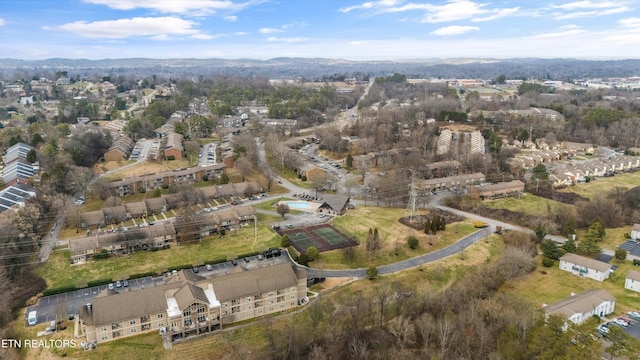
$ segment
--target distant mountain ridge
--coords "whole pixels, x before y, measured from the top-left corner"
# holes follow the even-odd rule
[[[0,76],[6,78],[17,72],[32,71],[67,71],[71,74],[87,75],[96,72],[119,75],[132,74],[139,76],[146,76],[151,74],[168,75],[177,77],[214,74],[233,74],[247,76],[266,76],[272,78],[295,78],[300,77],[311,79],[329,74],[340,74],[363,73],[373,76],[387,75],[396,72],[405,74],[409,77],[424,78],[434,77],[449,78],[478,78],[491,79],[503,74],[510,78],[530,78],[560,80],[588,77],[619,77],[640,76],[640,59],[606,60],[516,58],[510,59],[475,58],[440,58],[360,61],[326,58],[301,58],[280,57],[265,60],[251,59],[225,59],[217,58],[203,59],[189,58],[167,59],[137,58],[91,60],[58,58],[39,60],[26,60],[7,58],[0,59]]]

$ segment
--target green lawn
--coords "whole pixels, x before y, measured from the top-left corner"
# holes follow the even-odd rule
[[[262,250],[275,246],[279,246],[280,238],[265,223],[261,223],[260,218],[264,214],[259,214],[259,223],[257,229],[257,235],[254,240],[254,228],[250,226],[237,231],[230,231],[222,238],[216,235],[206,238],[200,242],[189,244],[173,246],[169,249],[154,252],[140,251],[130,255],[102,260],[92,261],[86,264],[69,266],[69,252],[65,249],[57,249],[52,254],[48,262],[43,265],[37,272],[45,279],[49,288],[53,288],[73,285],[79,287],[86,286],[87,282],[93,280],[111,278],[115,280],[125,278],[132,274],[154,271],[159,272],[164,271],[173,266],[192,264],[198,264],[218,259],[232,259],[240,255],[255,251]]]
[[[566,206],[568,205],[552,200],[548,199],[528,193],[524,193],[520,198],[513,197],[509,197],[488,201],[484,201],[483,203],[487,208],[500,209],[506,209],[511,211],[518,212],[533,216],[538,216],[549,212],[550,209],[554,209],[560,206]]]
[[[540,306],[544,303],[550,304],[569,296],[573,293],[578,293],[589,289],[600,288],[607,290],[616,298],[615,315],[626,313],[631,310],[640,310],[640,295],[624,288],[624,284],[627,272],[634,267],[629,261],[620,264],[618,269],[612,274],[610,278],[602,282],[577,276],[565,271],[560,271],[558,261],[550,268],[541,267],[538,260],[538,266],[533,273],[519,280],[504,287],[502,291],[514,294],[528,300],[536,306]]]
[[[592,198],[597,194],[604,194],[618,187],[623,187],[629,189],[640,185],[640,172],[635,172],[631,173],[620,174],[613,177],[602,177],[588,183],[579,184],[557,191],[562,192],[573,192],[587,198]]]

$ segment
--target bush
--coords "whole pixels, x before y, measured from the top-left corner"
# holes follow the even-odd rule
[[[369,267],[366,272],[368,279],[373,280],[374,280],[377,278],[378,274],[378,269],[374,266],[370,267]]]
[[[252,251],[254,252],[244,253],[246,254],[241,254],[236,257],[239,259],[241,258],[255,256],[261,253],[261,251]]]
[[[190,269],[194,266],[191,264],[183,264],[185,265],[180,265],[169,268],[168,271],[170,272],[174,270],[178,270],[177,271],[185,269]]]
[[[634,259],[633,261],[633,265],[636,266],[640,266],[640,260],[638,260]]]
[[[627,256],[627,254],[626,250],[620,249],[616,249],[615,252],[615,259],[622,261],[626,260]]]
[[[92,258],[95,260],[104,259],[108,258],[110,255],[106,249],[102,249],[100,253],[96,254],[93,254]]]
[[[307,177],[308,176],[304,175],[302,176],[301,177],[301,181],[306,182],[307,181]]]
[[[139,273],[130,275],[129,278],[130,279],[135,279],[142,278],[150,276],[155,276],[155,271],[151,271],[149,272]]]
[[[113,282],[111,278],[107,279],[102,279],[91,281],[90,280],[87,284],[87,287],[92,287],[104,285],[108,284]]]
[[[291,241],[288,236],[286,234],[282,236],[281,241],[281,247],[286,248],[290,246],[291,246]]]
[[[408,246],[412,249],[416,249],[419,245],[419,242],[417,238],[413,236],[410,236],[407,241],[408,242]]]
[[[299,255],[297,260],[300,265],[308,266],[309,260],[306,254],[304,253],[303,253]]]
[[[43,291],[43,296],[47,296],[59,294],[73,291],[77,290],[75,286],[72,285],[70,286],[55,288],[48,289]]]
[[[306,253],[305,253],[308,259],[308,261],[313,261],[317,259],[319,257],[319,253],[318,249],[314,246],[310,246],[306,251]]]
[[[546,257],[545,256],[542,260],[542,265],[545,267],[551,267],[553,266],[555,261],[553,259]]]

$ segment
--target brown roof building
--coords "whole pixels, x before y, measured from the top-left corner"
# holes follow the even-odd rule
[[[248,262],[235,267],[229,272],[226,267],[219,267],[200,276],[189,270],[183,270],[167,278],[162,284],[138,290],[127,289],[120,292],[105,290],[96,297],[92,303],[80,308],[79,315],[82,327],[81,336],[86,336],[88,341],[104,342],[150,331],[159,331],[161,335],[171,340],[220,330],[223,325],[246,320],[294,308],[306,302],[307,281],[305,270],[296,268],[286,256]]]

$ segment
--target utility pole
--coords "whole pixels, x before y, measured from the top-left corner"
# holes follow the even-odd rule
[[[410,224],[414,219],[417,199],[417,180],[415,177],[413,172],[412,172],[410,180],[411,180],[409,187],[409,200],[407,206],[407,211],[406,211],[409,215],[409,220]]]

